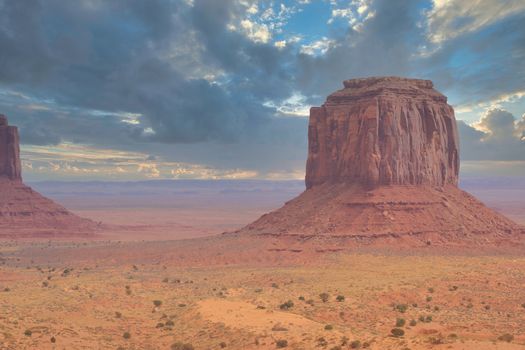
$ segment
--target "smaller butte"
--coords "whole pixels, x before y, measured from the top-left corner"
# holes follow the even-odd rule
[[[18,130],[16,126],[9,126],[6,115],[0,115],[0,238],[53,237],[60,237],[64,236],[71,237],[77,236],[84,237],[93,235],[98,225],[90,220],[79,217],[53,201],[43,196],[24,184],[22,180]]]

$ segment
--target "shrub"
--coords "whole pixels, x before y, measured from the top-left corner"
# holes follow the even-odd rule
[[[294,305],[294,303],[290,300],[289,300],[284,303],[280,305],[280,309],[285,310],[287,310],[293,307]]]
[[[56,341],[56,339],[53,335],[50,339],[51,344],[52,343],[55,343]]]
[[[514,336],[508,333],[504,334],[498,337],[498,340],[508,342],[510,343],[511,342],[514,340]]]
[[[167,320],[169,321],[166,321],[165,325],[169,327],[170,327],[174,326],[174,322],[171,320]]]
[[[413,319],[412,319],[409,324],[409,325],[413,327],[417,325],[417,321]]]
[[[431,315],[428,315],[427,317],[426,315],[425,322],[428,323],[432,322],[433,319]]]
[[[404,326],[406,322],[405,319],[401,318],[397,318],[396,322],[395,326],[396,324],[396,327],[402,327]]]
[[[121,312],[115,312],[115,318],[121,318],[122,316]]]
[[[329,294],[324,292],[324,293],[319,294],[320,299],[324,302],[327,302],[329,298]]]
[[[218,345],[222,348],[226,348],[227,344],[224,342],[222,342]]]
[[[32,331],[28,329],[26,331],[25,329],[24,335],[28,336],[29,338],[32,334]]]
[[[428,287],[428,292],[430,293],[434,293],[435,289],[434,291],[434,288],[430,287],[429,289]]]
[[[328,324],[326,325],[325,325],[324,329],[327,330],[333,330],[333,326],[329,324]]]
[[[349,338],[345,336],[344,335],[341,339],[341,344],[342,346],[346,346],[348,344],[349,340]]]
[[[188,343],[177,342],[171,345],[171,350],[194,350],[194,346]]]
[[[405,333],[403,329],[398,328],[394,328],[391,330],[391,334],[395,337],[400,337],[404,335]]]
[[[271,286],[273,288],[279,288],[278,284],[274,283],[272,283]]]
[[[287,340],[286,340],[280,339],[282,340],[277,340],[276,343],[276,347],[279,348],[284,348],[288,346],[288,344]]]
[[[428,302],[432,301],[432,297],[431,296],[427,296],[426,299],[427,303]]]
[[[164,327],[164,323],[160,322],[158,324],[157,322],[156,328],[163,328]]]
[[[318,345],[318,346],[323,347],[327,345],[328,343],[324,337],[321,337],[317,339]]]
[[[353,349],[359,349],[361,346],[361,342],[359,340],[355,340],[351,342],[350,347]]]
[[[342,302],[345,301],[345,296],[342,295],[338,295],[336,298],[336,299],[338,302]]]
[[[124,332],[123,334],[123,338],[125,339],[129,339],[131,338],[131,334],[128,332]]]
[[[403,313],[407,312],[408,306],[407,304],[397,304],[396,306],[395,304],[395,309],[400,312]]]
[[[306,301],[306,304],[313,306],[314,304],[314,300],[312,299],[310,299]]]
[[[299,296],[298,299],[302,301],[305,301],[305,297],[303,296]]]
[[[154,300],[153,303],[155,307],[160,307],[162,305],[162,301],[160,300]]]

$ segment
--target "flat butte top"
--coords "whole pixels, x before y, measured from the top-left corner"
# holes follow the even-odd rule
[[[365,98],[380,97],[384,97],[407,98],[419,100],[429,100],[446,103],[448,98],[433,88],[433,83],[429,80],[405,78],[391,76],[386,77],[374,77],[354,79],[350,79],[343,82],[344,88],[329,95],[325,104],[339,104],[353,101]]]

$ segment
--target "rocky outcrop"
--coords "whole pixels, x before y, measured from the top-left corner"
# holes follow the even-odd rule
[[[457,185],[459,166],[458,150],[459,144],[453,108],[447,104],[447,98],[435,90],[431,81],[391,77],[348,80],[344,82],[344,89],[331,94],[322,107],[311,107],[308,133],[309,137],[309,150],[306,171],[306,183],[307,189],[326,182],[333,183],[359,183],[372,187],[383,185],[420,185],[443,186],[447,184]]]
[[[22,182],[18,129],[14,126],[9,126],[7,119],[4,115],[0,115],[0,238],[44,237],[69,236],[91,236],[99,226],[90,220],[79,217],[58,204],[36,192]]]
[[[21,181],[21,166],[19,146],[19,136],[17,127],[8,125],[7,117],[0,114],[0,177],[6,177],[12,180],[17,180]]]
[[[412,246],[433,244],[448,245],[468,242],[467,246],[523,241],[525,231],[515,223],[487,207],[470,195],[457,187],[459,166],[459,142],[454,112],[444,96],[435,90],[431,81],[393,77],[346,80],[343,89],[330,95],[322,106],[311,109],[308,133],[309,149],[306,170],[306,191],[277,210],[264,216],[236,233],[312,242],[330,242],[339,247],[349,244],[366,245],[381,242],[391,245]]]

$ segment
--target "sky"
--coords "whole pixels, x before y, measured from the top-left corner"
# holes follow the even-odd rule
[[[462,174],[470,176],[525,176],[525,0],[443,0],[423,1],[401,0],[287,0],[147,0],[0,0],[0,112],[20,129],[24,179],[31,180],[253,179],[298,179],[304,177],[307,143],[308,107],[322,104],[328,94],[343,87],[342,80],[361,77],[391,75],[430,79],[455,109],[461,143]]]

